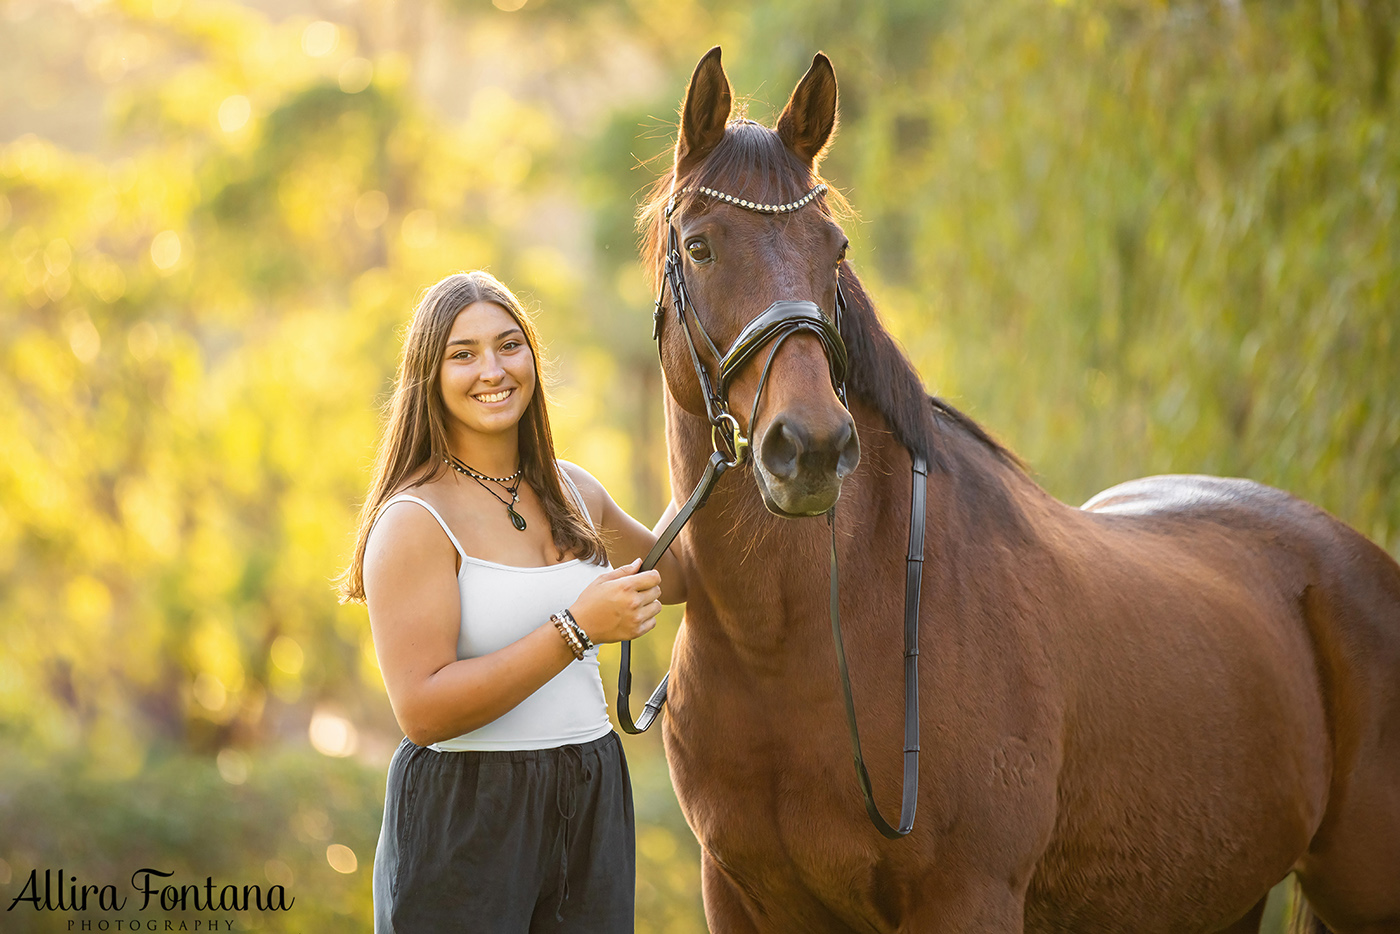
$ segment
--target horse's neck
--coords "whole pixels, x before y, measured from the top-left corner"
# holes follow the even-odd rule
[[[827,626],[824,612],[806,612],[798,622],[773,609],[807,605],[824,608],[829,578],[829,531],[824,518],[782,519],[765,511],[748,467],[728,472],[686,530],[689,565],[707,599],[696,620],[720,626],[729,641],[747,643],[757,655],[802,643],[788,638],[795,624],[818,630]],[[947,424],[935,434],[936,463],[930,465],[923,582],[927,591],[965,592],[968,577],[1015,579],[1014,564],[1044,512],[1048,496],[962,429]],[[878,414],[856,402],[853,407],[862,448],[862,464],[844,483],[837,509],[838,549],[843,586],[877,581],[902,593],[910,506],[910,457]],[[706,421],[683,412],[668,397],[668,439],[675,496],[684,498],[698,481],[711,449]]]

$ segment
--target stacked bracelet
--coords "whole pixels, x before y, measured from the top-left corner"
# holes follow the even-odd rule
[[[566,608],[561,613],[562,617],[572,630],[582,645],[585,652],[592,649],[594,645],[588,635],[577,622],[570,610]]]
[[[562,614],[557,613],[549,617],[576,660],[581,660],[584,656],[585,649],[582,641],[571,626],[565,620]]]

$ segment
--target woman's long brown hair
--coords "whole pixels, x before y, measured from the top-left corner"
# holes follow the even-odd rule
[[[427,466],[427,470],[410,485],[410,489],[435,479],[447,469],[448,434],[440,384],[441,365],[450,331],[461,309],[481,300],[499,305],[520,325],[535,361],[536,373],[540,372],[539,342],[534,324],[517,297],[503,284],[484,270],[447,276],[427,290],[418,304],[408,328],[385,431],[380,443],[369,494],[361,509],[353,560],[337,582],[341,602],[364,601],[363,564],[368,536],[385,501],[410,478]],[[536,378],[536,389],[520,421],[519,452],[524,479],[542,501],[561,560],[565,554],[600,563],[607,557],[604,542],[573,499],[563,493],[548,417],[543,380]]]

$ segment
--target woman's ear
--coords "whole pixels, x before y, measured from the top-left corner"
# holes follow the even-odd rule
[[[682,109],[680,130],[676,144],[675,159],[677,174],[681,174],[710,153],[723,137],[732,104],[732,92],[721,63],[721,47],[715,46],[699,61],[688,86]]]
[[[834,131],[837,117],[837,84],[832,65],[824,53],[818,52],[814,57],[811,67],[798,84],[778,120],[776,130],[785,145],[809,166],[815,165]]]

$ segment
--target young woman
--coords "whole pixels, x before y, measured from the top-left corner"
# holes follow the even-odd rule
[[[366,601],[379,664],[396,718],[406,735],[390,763],[383,825],[373,875],[376,934],[427,934],[473,930],[500,932],[631,932],[634,906],[634,824],[629,776],[619,738],[610,728],[596,655],[599,644],[637,638],[651,629],[662,604],[684,600],[683,578],[669,554],[654,571],[638,573],[641,558],[656,538],[620,509],[592,476],[575,465],[556,460],[538,367],[538,343],[532,323],[514,294],[486,272],[449,275],[426,292],[410,323],[372,488],[362,511],[355,557],[341,584],[344,598]]]

